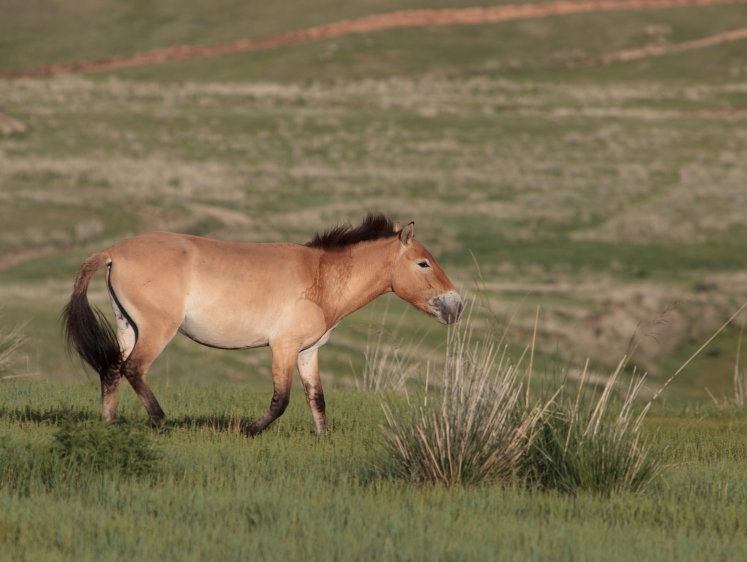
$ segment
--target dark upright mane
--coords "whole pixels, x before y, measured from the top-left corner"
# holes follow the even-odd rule
[[[370,241],[397,236],[393,221],[382,214],[374,215],[370,212],[364,219],[361,225],[355,228],[350,223],[338,226],[326,231],[321,235],[317,233],[311,241],[304,245],[311,248],[339,249],[365,241]]]

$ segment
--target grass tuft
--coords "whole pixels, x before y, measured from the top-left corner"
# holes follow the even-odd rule
[[[0,378],[12,376],[12,365],[16,362],[18,352],[21,347],[27,340],[23,333],[23,325],[9,329],[11,330],[0,329]]]
[[[506,351],[499,355],[495,345],[483,346],[471,343],[473,323],[468,322],[450,332],[439,393],[429,402],[427,375],[421,405],[411,406],[404,414],[385,398],[383,404],[386,422],[382,427],[386,462],[392,473],[410,480],[441,483],[449,487],[457,485],[474,485],[492,482],[507,482],[523,470],[527,457],[527,450],[537,433],[544,409],[538,405],[529,408],[521,401],[522,385],[518,378],[518,367],[509,363]]]
[[[0,489],[11,490],[23,496],[40,489],[50,490],[67,485],[76,488],[86,488],[101,476],[138,477],[154,475],[159,468],[162,455],[155,447],[145,426],[122,420],[107,422],[97,417],[91,419],[83,412],[68,412],[57,420],[59,427],[52,437],[51,443],[46,439],[34,442],[17,439],[17,432],[10,432],[0,437]]]
[[[63,467],[68,471],[101,473],[106,472],[114,472],[127,476],[142,476],[157,471],[161,455],[154,447],[148,430],[143,425],[133,423],[121,418],[109,423],[101,419],[89,419],[69,412],[61,421],[59,430],[55,434],[51,449],[59,458]]]
[[[627,361],[624,357],[597,399],[584,388],[584,375],[575,393],[565,393],[563,384],[544,394],[545,398],[532,402],[528,391],[523,393],[522,375],[529,381],[531,368],[520,376],[521,359],[513,365],[505,352],[499,354],[495,345],[471,344],[471,335],[477,321],[471,317],[450,333],[440,390],[429,402],[428,379],[416,405],[409,401],[404,413],[394,405],[394,400],[385,398],[383,402],[386,423],[381,425],[387,466],[390,472],[405,479],[444,484],[448,487],[510,481],[519,478],[527,483],[571,493],[589,492],[604,496],[645,490],[665,468],[662,459],[651,454],[650,441],[641,435],[641,427],[651,401],[636,416],[634,407],[646,377],[632,379],[622,400],[617,399],[620,374]]]
[[[548,488],[557,489],[575,494],[586,491],[607,497],[628,492],[636,493],[644,491],[665,469],[661,456],[651,455],[651,440],[641,435],[641,425],[652,402],[647,404],[639,414],[635,415],[634,406],[645,381],[645,376],[631,381],[621,402],[617,399],[619,387],[619,376],[625,364],[623,358],[596,401],[583,384],[586,370],[575,393],[564,393],[564,398],[557,400],[544,421],[542,429],[534,443],[535,460],[528,474],[529,478]]]

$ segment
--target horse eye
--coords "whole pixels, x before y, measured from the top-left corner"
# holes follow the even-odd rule
[[[426,261],[422,261],[417,264],[422,268],[426,268],[430,267],[429,263]]]

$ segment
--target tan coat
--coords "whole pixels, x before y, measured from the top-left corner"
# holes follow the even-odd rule
[[[153,232],[134,237],[89,258],[80,269],[71,299],[65,311],[69,342],[102,376],[102,413],[108,420],[115,417],[117,388],[122,374],[132,384],[152,418],[162,419],[164,414],[145,381],[148,368],[178,331],[203,345],[231,349],[245,349],[269,345],[272,351],[274,393],[270,409],[246,430],[249,435],[259,433],[287,408],[294,366],[298,365],[317,432],[326,431],[324,399],[318,370],[317,351],[343,318],[389,290],[446,324],[460,317],[463,304],[449,280],[428,251],[413,239],[413,224],[382,238],[329,249],[282,243],[256,244],[222,241],[165,232]],[[95,270],[107,266],[107,284],[117,321],[115,342],[120,361],[85,356],[96,354],[85,349],[85,329],[92,329],[81,299]],[[106,327],[98,321],[99,332],[88,339],[107,341]]]

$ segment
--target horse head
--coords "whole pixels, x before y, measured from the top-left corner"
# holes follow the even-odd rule
[[[433,257],[422,244],[414,240],[414,222],[402,228],[398,222],[395,228],[398,233],[399,244],[397,244],[399,254],[395,262],[392,279],[392,288],[396,295],[426,313],[436,317],[443,324],[452,324],[460,319],[463,309],[462,301],[449,279]]]

